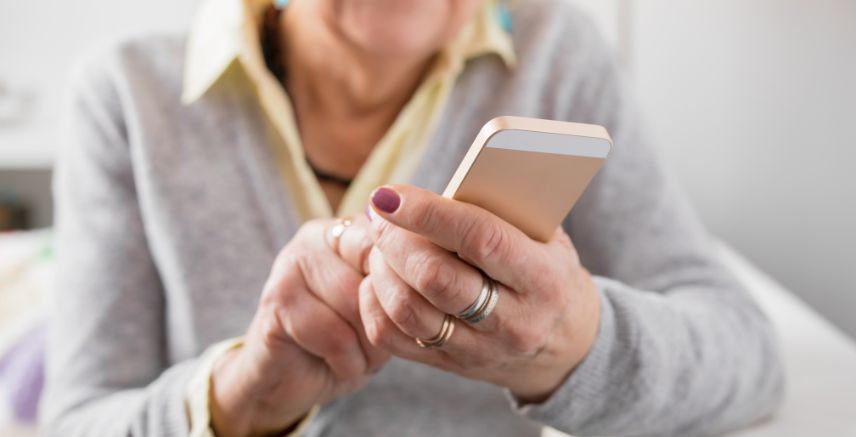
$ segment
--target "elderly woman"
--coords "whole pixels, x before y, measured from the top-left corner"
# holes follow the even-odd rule
[[[563,0],[531,0],[512,5],[481,0],[294,0],[290,2],[211,0],[202,5],[188,38],[150,38],[125,42],[83,64],[75,80],[56,177],[58,267],[48,362],[48,392],[43,409],[44,428],[49,435],[368,435],[452,435],[537,436],[547,427],[574,434],[667,435],[719,434],[751,423],[772,412],[782,393],[782,375],[770,327],[754,301],[711,253],[711,242],[679,192],[658,165],[621,86],[617,69],[591,24]],[[517,115],[602,124],[611,131],[616,149],[575,210],[547,243],[537,242],[485,210],[435,195],[446,184],[481,125],[496,115]],[[450,319],[480,298],[484,274],[498,283],[497,306],[479,323]],[[446,344],[420,348],[444,330]]]

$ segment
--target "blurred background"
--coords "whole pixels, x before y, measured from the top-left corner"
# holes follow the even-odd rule
[[[776,427],[758,435],[817,435],[824,423],[832,435],[841,435],[842,426],[853,431],[852,402],[816,403],[820,399],[830,399],[836,389],[853,394],[856,327],[856,180],[856,4],[851,0],[697,0],[689,3],[661,0],[566,0],[576,2],[596,20],[612,44],[666,165],[682,183],[702,218],[713,233],[844,332],[850,340],[814,314],[740,259],[732,258],[731,266],[757,288],[772,292],[760,300],[766,309],[775,308],[772,318],[784,342],[792,394]],[[40,294],[50,282],[51,173],[57,141],[57,114],[70,65],[87,50],[123,35],[183,31],[189,23],[198,0],[152,0],[136,2],[97,0],[1,1],[0,8],[0,314],[0,392],[5,371],[7,381],[27,380],[7,387],[10,408],[0,408],[0,435],[35,435],[33,424],[41,379],[41,342],[38,322],[41,318]],[[806,421],[802,412],[812,409],[816,420]],[[22,420],[29,428],[16,428]]]
[[[574,0],[591,13],[615,47],[668,167],[681,181],[709,228],[849,334],[856,338],[856,230],[856,172],[852,171],[856,155],[856,12],[856,2],[849,0],[710,0],[687,2],[660,0]],[[37,2],[0,1],[0,138],[0,226],[40,228],[51,226],[50,172],[56,145],[54,126],[68,66],[88,48],[116,35],[182,31],[190,22],[196,1],[152,0],[141,2],[44,0]]]

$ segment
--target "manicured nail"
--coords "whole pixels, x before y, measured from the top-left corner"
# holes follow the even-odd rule
[[[380,187],[374,191],[371,197],[372,202],[376,208],[388,214],[394,213],[400,207],[400,196],[394,190],[384,187]]]

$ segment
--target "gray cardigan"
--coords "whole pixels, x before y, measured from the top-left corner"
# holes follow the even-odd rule
[[[782,395],[782,370],[770,325],[746,291],[713,256],[709,238],[681,194],[660,167],[621,85],[616,66],[593,25],[564,0],[529,0],[513,11],[513,40],[520,65],[509,71],[491,54],[470,62],[456,85],[412,183],[438,192],[444,187],[481,125],[496,115],[517,115],[603,124],[616,141],[612,156],[564,224],[587,267],[594,273],[603,304],[598,338],[589,355],[553,396],[541,405],[519,406],[500,388],[394,358],[363,390],[325,405],[306,434],[333,436],[536,436],[544,424],[577,435],[705,435],[722,433],[758,420],[774,409]],[[274,257],[300,226],[268,149],[271,131],[249,86],[216,86],[193,106],[180,104],[184,38],[167,37],[127,40],[93,56],[78,69],[69,100],[55,178],[57,267],[48,351],[48,385],[41,415],[47,436],[122,435],[178,436],[188,433],[183,395],[201,352],[214,342],[245,333]]]

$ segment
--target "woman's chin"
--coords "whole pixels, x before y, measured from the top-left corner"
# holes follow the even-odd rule
[[[348,32],[351,40],[365,52],[382,58],[427,57],[439,50],[442,43],[440,36],[428,35],[418,31],[419,26],[410,26],[406,28],[392,27],[365,29],[367,28],[358,29],[354,32]]]
[[[439,50],[447,38],[448,34],[455,33],[458,27],[457,23],[460,19],[445,3],[432,0],[428,3],[412,2],[403,4],[380,2],[368,2],[369,7],[365,4],[357,2],[349,8],[342,8],[338,15],[340,30],[344,35],[365,52],[383,56],[427,56]]]

